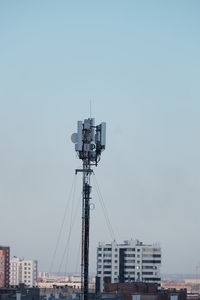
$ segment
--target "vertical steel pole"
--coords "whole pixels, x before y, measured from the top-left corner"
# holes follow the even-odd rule
[[[95,122],[94,118],[84,119],[84,122],[78,120],[77,133],[72,134],[71,140],[75,145],[75,150],[78,154],[79,158],[83,161],[83,169],[76,169],[76,174],[79,172],[83,172],[82,204],[82,238],[81,261],[81,300],[88,300],[88,293],[89,271],[89,237],[90,215],[90,191],[91,193],[90,178],[92,171],[90,166],[97,166],[100,159],[101,153],[105,148],[105,134],[106,126],[104,122],[97,126],[95,126]]]
[[[90,182],[90,164],[87,164],[87,161],[83,161],[83,181],[82,202],[82,245],[81,266],[81,281],[82,299],[84,300],[88,300],[88,287],[89,267],[89,230],[90,208],[90,193],[91,189]]]

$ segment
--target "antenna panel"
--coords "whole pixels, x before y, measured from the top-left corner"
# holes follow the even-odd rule
[[[90,128],[90,119],[85,119],[84,122],[84,129],[85,129],[89,130]]]
[[[81,151],[82,149],[82,130],[83,126],[82,121],[78,121],[77,124],[77,130],[78,128],[77,132],[78,130],[77,134],[77,138],[76,151]]]
[[[107,123],[103,122],[101,124],[101,145],[105,150],[106,140],[106,124]]]
[[[91,120],[91,141],[93,141],[94,143],[95,139],[95,120],[93,117]]]

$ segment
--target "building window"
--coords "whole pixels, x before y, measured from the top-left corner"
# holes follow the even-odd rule
[[[157,269],[157,267],[155,266],[142,266],[142,269]]]
[[[105,270],[107,268],[111,269],[109,268],[111,268],[111,265],[104,265]]]
[[[104,259],[104,261],[102,262],[107,263],[111,263],[111,259]]]
[[[140,268],[140,266],[137,266],[136,269],[139,270]]]
[[[143,254],[143,257],[151,257],[152,259],[153,255],[154,254]]]
[[[158,278],[143,278],[143,280],[147,281],[151,281],[149,282],[154,281],[160,281],[162,279]]]
[[[161,263],[161,260],[142,260],[142,263]]]
[[[135,254],[125,254],[125,257],[135,257]]]
[[[109,275],[111,275],[111,272],[109,271],[104,271],[104,274]]]

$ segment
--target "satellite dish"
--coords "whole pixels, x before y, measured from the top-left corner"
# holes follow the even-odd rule
[[[71,141],[74,143],[77,143],[78,141],[78,134],[77,133],[73,133],[71,137]]]

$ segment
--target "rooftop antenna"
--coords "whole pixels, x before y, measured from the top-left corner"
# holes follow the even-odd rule
[[[100,160],[102,151],[105,150],[106,140],[106,123],[104,122],[96,126],[95,123],[95,119],[90,117],[90,118],[77,122],[77,133],[73,133],[71,137],[72,142],[75,143],[75,151],[77,152],[79,159],[81,159],[83,163],[82,169],[76,169],[75,172],[76,174],[82,172],[83,176],[82,199],[82,237],[81,260],[81,300],[88,300],[88,290],[89,268],[89,236],[90,214],[90,206],[91,192],[90,177],[93,172],[92,167],[97,166]],[[91,114],[91,103],[90,105],[90,116]]]

